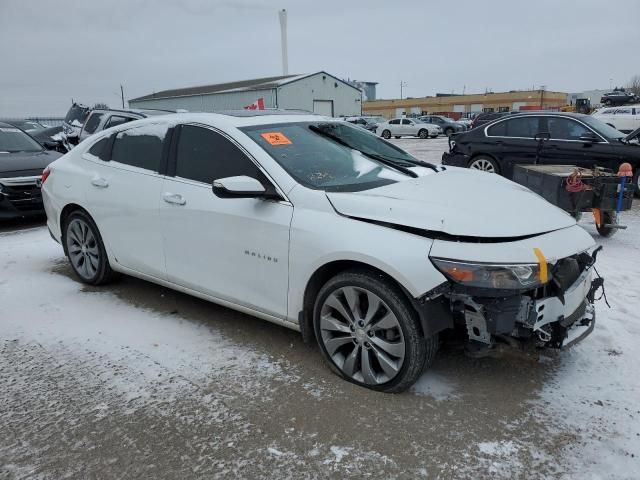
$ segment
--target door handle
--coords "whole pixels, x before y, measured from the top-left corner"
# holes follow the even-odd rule
[[[100,177],[96,177],[91,180],[91,184],[96,187],[101,188],[107,188],[109,185],[106,179]]]
[[[172,204],[181,205],[185,205],[186,203],[186,199],[181,195],[167,192],[163,194],[163,200],[168,203]]]

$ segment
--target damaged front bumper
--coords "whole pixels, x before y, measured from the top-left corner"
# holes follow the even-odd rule
[[[603,279],[594,273],[595,256],[584,253],[559,262],[556,266],[557,278],[542,287],[526,291],[517,292],[481,290],[450,283],[439,290],[426,304],[438,302],[447,305],[453,323],[461,326],[466,332],[472,346],[489,349],[497,343],[505,343],[518,348],[533,344],[537,347],[564,349],[576,344],[588,336],[595,327],[595,316],[594,300],[596,292],[603,284]]]

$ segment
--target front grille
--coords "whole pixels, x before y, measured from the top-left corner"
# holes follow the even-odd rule
[[[2,188],[0,195],[3,201],[8,201],[15,208],[20,211],[28,211],[42,209],[43,207],[42,196],[40,187],[35,180],[26,180],[18,184],[14,184],[8,185],[7,183],[1,182]]]

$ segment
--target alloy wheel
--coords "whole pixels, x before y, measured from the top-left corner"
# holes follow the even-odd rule
[[[360,287],[346,286],[333,291],[323,303],[320,315],[320,326],[321,340],[325,350],[336,366],[347,376],[359,382],[369,385],[376,385],[388,382],[397,376],[403,366],[405,353],[405,342],[399,320],[385,302],[372,292]]]
[[[470,169],[474,169],[490,173],[496,173],[495,167],[491,161],[484,158],[480,158],[473,161],[469,166]]]
[[[74,218],[70,223],[67,230],[66,241],[70,260],[76,272],[84,279],[89,280],[96,276],[100,263],[100,252],[97,240],[90,226],[84,221],[78,218]]]

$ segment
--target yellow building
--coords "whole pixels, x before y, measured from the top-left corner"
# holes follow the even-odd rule
[[[445,95],[439,94],[434,97],[427,97],[368,101],[363,103],[363,114],[370,115],[382,115],[387,118],[399,117],[403,115],[426,114],[445,114],[451,117],[458,118],[472,113],[512,111],[540,109],[546,109],[557,110],[567,104],[568,93],[539,90],[526,90],[495,93],[460,95]]]

